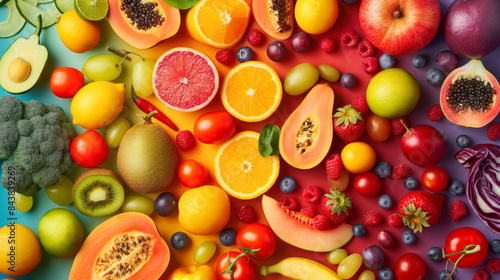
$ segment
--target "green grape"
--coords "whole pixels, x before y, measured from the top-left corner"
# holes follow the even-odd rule
[[[334,67],[328,64],[322,64],[318,66],[318,68],[320,77],[330,82],[336,82],[339,80],[340,76],[340,72]]]
[[[127,131],[131,126],[130,122],[126,119],[121,117],[118,117],[110,124],[108,126],[105,133],[105,140],[107,144],[110,148],[115,148],[119,146],[123,137]]]
[[[208,240],[203,242],[195,249],[194,253],[194,257],[195,261],[199,264],[203,264],[208,262],[213,256],[216,250],[216,244],[212,241],[208,241]]]
[[[61,174],[59,181],[55,185],[45,188],[45,190],[49,198],[55,203],[60,206],[66,206],[72,203],[73,200],[72,193],[73,182],[67,177]]]
[[[358,280],[376,280],[375,273],[373,271],[369,270],[365,270],[359,275]]]
[[[289,94],[294,96],[299,95],[304,93],[313,87],[317,82],[319,78],[319,70],[315,66],[310,63],[302,63],[297,65],[290,70],[285,77],[283,85],[285,92]]]
[[[339,248],[332,251],[327,254],[327,262],[333,265],[338,265],[342,260],[348,256],[348,252],[344,249]]]
[[[148,58],[144,58],[134,63],[132,73],[132,83],[134,90],[135,94],[140,97],[146,97],[152,94],[153,90],[152,79],[155,62],[154,60]]]
[[[33,204],[33,197],[29,196],[26,196],[16,192],[14,196],[15,202],[14,200],[14,205],[17,210],[21,212],[27,212],[32,208]]]
[[[345,258],[341,261],[337,268],[337,273],[340,278],[345,279],[349,279],[357,273],[362,264],[362,257],[361,255],[357,253],[353,253]]]
[[[101,55],[96,55],[89,58],[83,63],[82,70],[83,74],[88,78],[93,81],[111,81],[119,77],[122,70],[121,59],[115,55],[109,54],[99,54]]]
[[[143,213],[147,215],[149,215],[153,212],[154,208],[154,202],[150,199],[146,197],[135,195],[130,195],[125,197],[124,201],[120,209],[124,212],[138,212]]]

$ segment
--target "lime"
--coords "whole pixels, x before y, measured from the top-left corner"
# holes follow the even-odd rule
[[[105,18],[107,14],[109,9],[109,5],[107,0],[75,0],[74,7],[79,16],[86,20],[91,21],[97,21],[101,20]]]

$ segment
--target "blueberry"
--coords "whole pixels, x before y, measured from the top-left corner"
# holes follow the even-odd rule
[[[341,77],[341,83],[343,87],[347,88],[351,88],[355,86],[357,81],[357,80],[354,74],[352,73],[344,73]]]
[[[380,269],[378,273],[379,279],[382,280],[392,280],[394,278],[394,274],[391,268],[387,267],[383,267],[385,268]]]
[[[392,173],[392,169],[391,165],[387,162],[383,161],[379,162],[378,162],[374,169],[374,172],[381,178],[385,178],[389,177]]]
[[[297,185],[295,179],[289,176],[286,176],[282,178],[279,185],[280,190],[284,193],[291,193],[296,190]]]
[[[240,62],[244,62],[249,61],[253,59],[253,52],[251,48],[247,46],[241,46],[237,51],[236,56],[238,61]]]
[[[411,245],[415,243],[416,241],[416,237],[415,233],[411,230],[407,231],[405,231],[402,235],[402,242],[407,245]]]
[[[451,181],[448,187],[449,191],[452,195],[457,195],[455,196],[463,195],[465,191],[465,188],[464,183],[458,180],[451,180]]]
[[[171,244],[174,249],[180,250],[184,248],[188,245],[189,241],[189,238],[187,234],[183,232],[177,232],[173,234],[170,241],[171,241]]]
[[[219,240],[222,245],[227,246],[231,246],[235,243],[236,239],[236,232],[234,229],[230,228],[226,228],[222,230],[219,235]]]
[[[500,254],[500,239],[494,239],[489,242],[489,246],[490,252],[492,252],[494,254]]]
[[[427,56],[426,56],[423,54],[417,54],[412,60],[412,65],[416,68],[422,68],[426,66],[427,64]]]
[[[362,224],[358,223],[352,226],[352,231],[354,236],[357,237],[363,237],[366,233],[366,229]]]
[[[411,176],[404,179],[404,185],[407,190],[413,190],[417,188],[419,184],[416,178]]]
[[[470,146],[472,141],[469,136],[468,136],[464,134],[460,134],[462,135],[458,135],[456,139],[456,145],[460,148],[466,148]]]
[[[426,79],[428,83],[432,86],[441,86],[445,78],[445,76],[443,72],[439,69],[438,68],[435,68],[428,70],[426,74]]]
[[[392,68],[394,67],[396,62],[395,57],[389,54],[384,54],[380,56],[379,61],[379,66],[383,69],[387,69]]]
[[[438,280],[448,280],[452,279],[451,274],[450,272],[446,270],[442,270],[439,274],[439,276]]]
[[[435,246],[428,249],[427,254],[428,259],[433,262],[438,262],[442,260],[443,258],[442,248]]]
[[[392,197],[386,194],[385,194],[381,196],[380,196],[378,200],[378,205],[383,209],[388,209],[392,208],[393,204],[393,200]]]

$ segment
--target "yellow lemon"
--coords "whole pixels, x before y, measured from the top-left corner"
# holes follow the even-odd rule
[[[62,14],[56,25],[57,32],[64,45],[70,50],[76,53],[83,53],[92,49],[100,42],[100,29],[97,22],[88,21],[81,18],[74,9]]]
[[[75,125],[79,125],[87,129],[98,129],[108,125],[119,116],[123,108],[125,89],[125,84],[114,83],[106,81],[96,81],[88,84],[81,88],[74,97],[71,103],[70,110]]]
[[[326,0],[297,0],[294,11],[296,22],[302,30],[310,34],[322,34],[329,30],[337,21],[339,10],[338,1]]]
[[[29,228],[20,224],[10,224],[0,228],[0,255],[0,273],[6,274],[6,275],[19,277],[29,274],[33,269],[37,267],[41,260],[42,256],[42,249],[38,238],[34,232]]]

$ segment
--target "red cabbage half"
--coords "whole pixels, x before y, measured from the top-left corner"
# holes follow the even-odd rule
[[[455,159],[463,165],[469,172],[466,182],[466,196],[470,206],[482,223],[494,233],[500,236],[500,146],[492,144],[481,144],[468,148],[464,148],[455,154]]]

